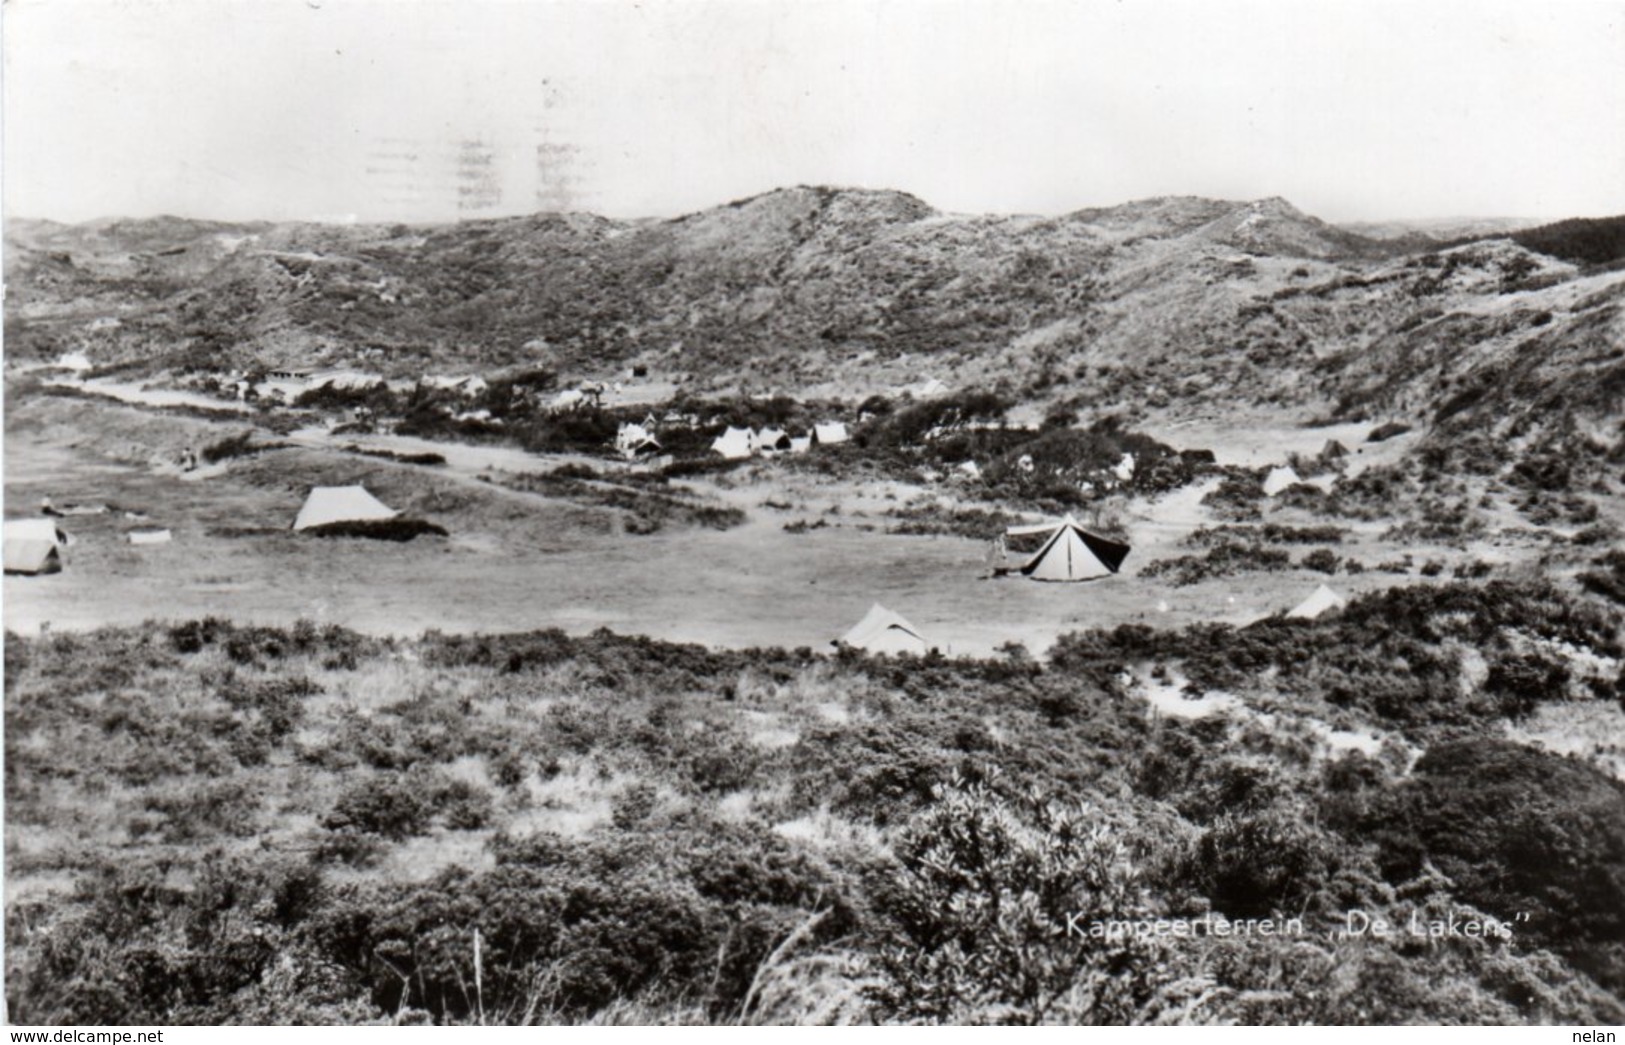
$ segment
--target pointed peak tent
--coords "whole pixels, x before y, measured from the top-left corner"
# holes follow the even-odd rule
[[[754,451],[754,434],[750,428],[737,428],[730,426],[712,442],[712,450],[729,459],[739,459],[751,456]]]
[[[1327,611],[1345,606],[1347,600],[1322,583],[1310,596],[1286,614],[1287,618],[1304,619],[1312,619],[1317,618]]]
[[[1017,571],[1033,580],[1068,582],[1090,580],[1117,573],[1131,549],[1129,545],[1089,532],[1069,514],[1057,524],[1013,527],[1006,531],[1008,536],[1024,536],[1048,531],[1049,535],[1042,545]]]
[[[1268,497],[1273,497],[1289,487],[1298,484],[1303,481],[1291,466],[1275,467],[1269,472],[1263,483],[1263,491]]]
[[[342,522],[384,520],[395,518],[399,513],[381,503],[360,485],[337,487],[313,487],[293,525],[295,531]]]
[[[875,653],[904,653],[924,655],[936,648],[916,628],[899,615],[875,602],[863,618],[840,638],[833,641],[833,645],[861,649]]]

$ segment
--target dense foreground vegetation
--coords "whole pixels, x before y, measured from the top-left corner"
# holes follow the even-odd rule
[[[1621,1022],[1625,1007],[1625,787],[1587,763],[1506,741],[1506,725],[1563,702],[1621,710],[1618,608],[1540,584],[1456,583],[1377,592],[1324,619],[1166,632],[1134,627],[1069,635],[1042,664],[1018,647],[992,661],[902,660],[779,650],[721,652],[600,633],[370,639],[335,627],[251,628],[213,620],[6,641],[7,993],[12,1018],[23,1023],[720,1021],[1183,1022]],[[1190,720],[1150,716],[1131,679],[1177,677],[1243,698],[1230,712]],[[1298,926],[1278,934],[1090,934],[1091,924],[1223,917]],[[1373,730],[1383,741],[1371,754],[1329,745],[1325,728]],[[1344,935],[1352,912],[1399,927],[1390,937]],[[1427,935],[1452,919],[1493,926],[1488,934]]]

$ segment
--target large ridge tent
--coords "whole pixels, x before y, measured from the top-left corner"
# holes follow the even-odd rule
[[[1332,609],[1340,608],[1346,604],[1346,600],[1324,584],[1320,584],[1310,596],[1286,614],[1288,618],[1313,619]]]
[[[4,523],[3,542],[3,566],[5,574],[39,575],[59,572],[62,567],[59,547],[66,542],[66,537],[49,518],[9,520]]]
[[[833,644],[861,649],[876,653],[908,653],[922,655],[929,653],[934,647],[916,628],[899,615],[878,604],[874,603],[862,619]]]
[[[1006,531],[1007,536],[1016,537],[1044,533],[1049,535],[1042,545],[1017,571],[1031,579],[1043,581],[1080,581],[1094,579],[1117,573],[1130,550],[1128,545],[1088,532],[1069,513],[1059,524],[1013,527]]]
[[[68,543],[68,537],[49,516],[5,521],[3,529],[3,567],[6,574],[38,575],[60,572],[62,565],[59,547]]]
[[[313,487],[294,523],[293,530],[298,531],[339,522],[382,520],[395,518],[398,513],[381,503],[360,485],[338,487]]]

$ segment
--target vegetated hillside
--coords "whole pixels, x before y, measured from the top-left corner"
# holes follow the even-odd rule
[[[996,389],[1016,401],[1067,402],[1138,412],[1288,407],[1303,417],[1360,415],[1481,430],[1484,419],[1617,443],[1619,310],[1625,274],[1574,265],[1609,254],[1618,222],[1565,222],[1502,239],[1444,247],[1421,235],[1382,241],[1326,224],[1277,199],[1241,203],[1172,196],[1053,217],[945,215],[906,193],[804,187],[781,190],[671,220],[629,222],[558,213],[436,226],[227,225],[167,218],[76,226],[13,222],[8,228],[8,349],[13,359],[46,359],[81,348],[97,363],[176,371],[355,364],[393,376],[538,364],[572,377],[608,377],[635,363],[659,378],[793,393],[815,386],[862,394],[934,376],[952,384]]]
[[[948,216],[903,193],[799,188],[778,191],[669,221],[626,223],[578,215],[548,215],[430,227],[229,226],[165,219],[74,227],[14,222],[8,232],[8,277],[21,295],[11,309],[26,356],[85,346],[99,363],[142,358],[156,365],[234,366],[354,361],[393,372],[417,372],[427,365],[493,365],[535,361],[588,372],[635,360],[667,372],[751,378],[785,387],[845,375],[855,363],[912,359],[895,374],[957,374],[968,366],[1022,383],[1033,366],[1058,373],[1097,336],[1118,325],[1109,305],[1123,279],[1132,290],[1151,261],[1160,275],[1203,287],[1212,281],[1215,259],[1243,252],[1293,258],[1354,258],[1382,252],[1379,244],[1304,216],[1278,199],[1249,204],[1182,198],[1153,200],[1054,218]],[[1140,353],[1152,362],[1183,346],[1152,339]]]
[[[1609,265],[1625,260],[1625,215],[1593,219],[1583,218],[1571,219],[1518,231],[1509,235],[1513,240],[1530,249],[1575,262],[1592,265]]]
[[[372,639],[336,627],[248,628],[215,619],[6,641],[7,1001],[12,1018],[29,1023],[407,1022],[1494,1023],[1619,1023],[1625,979],[1625,787],[1586,763],[1503,741],[1507,724],[1556,705],[1617,704],[1618,610],[1542,583],[1416,585],[1367,596],[1322,619],[1165,631],[1134,625],[1067,636],[1046,664],[1015,647],[996,660],[897,659],[778,650],[715,651],[599,632]],[[1246,694],[1246,708],[1198,719],[1153,716],[1127,681],[1130,671]],[[1206,918],[1303,920],[1276,933],[1092,934],[1093,924]],[[1393,936],[1342,936],[1352,910],[1393,924]],[[1377,732],[1369,752],[1338,747],[1328,728]],[[1464,934],[1428,936],[1431,922],[1480,923]]]
[[[1594,466],[1625,461],[1621,424],[1625,406],[1625,276],[1614,271],[1583,275],[1550,264],[1503,239],[1409,258],[1371,277],[1403,286],[1414,305],[1381,339],[1334,354],[1322,363],[1323,388],[1338,391],[1335,413],[1345,417],[1404,417],[1429,426],[1428,445],[1454,463],[1484,474],[1496,474],[1506,465],[1544,454],[1558,454],[1573,464]],[[1488,291],[1465,302],[1454,289],[1464,284]]]

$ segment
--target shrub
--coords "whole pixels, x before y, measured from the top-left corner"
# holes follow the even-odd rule
[[[1330,548],[1320,548],[1305,555],[1299,564],[1302,568],[1330,575],[1336,573],[1339,565],[1339,558]]]
[[[258,443],[256,434],[252,431],[246,431],[237,435],[224,438],[205,447],[199,455],[206,464],[213,464],[228,459],[250,455],[266,450],[279,448],[286,444],[276,443]]]
[[[1089,926],[1111,920],[1135,921],[1152,915],[1149,899],[1112,828],[1088,808],[1068,808],[1040,796],[1005,796],[984,785],[957,779],[935,791],[933,804],[912,821],[897,845],[896,884],[877,901],[883,937],[878,964],[884,981],[874,992],[882,1019],[950,1023],[1037,1023],[1120,1024],[1151,1019],[1163,1004],[1175,1009],[1167,990],[1179,975],[1164,946],[1142,934],[1091,937]]]
[[[349,537],[398,542],[409,541],[424,535],[448,536],[448,531],[441,526],[420,519],[398,517],[389,519],[367,520],[345,520],[307,528],[304,533],[319,537]]]
[[[387,839],[398,840],[427,832],[434,809],[434,804],[421,779],[414,779],[401,772],[381,772],[351,786],[341,794],[331,811],[321,819],[321,825],[329,831],[373,834]]]
[[[1375,803],[1365,819],[1340,829],[1379,845],[1381,864],[1391,881],[1417,875],[1430,863],[1453,882],[1455,895],[1506,920],[1520,919],[1517,932],[1566,956],[1610,990],[1625,991],[1625,890],[1625,786],[1578,762],[1505,741],[1480,740],[1436,744],[1416,764],[1413,777]]]

